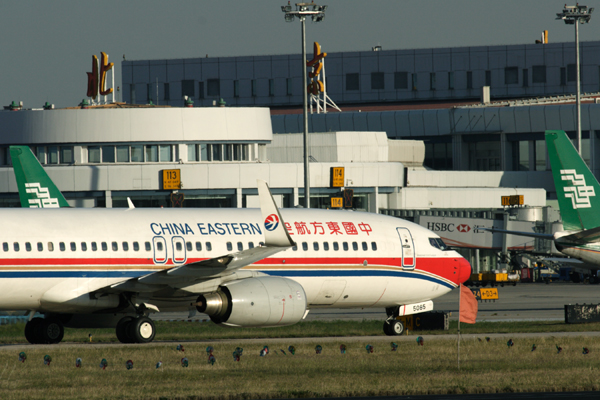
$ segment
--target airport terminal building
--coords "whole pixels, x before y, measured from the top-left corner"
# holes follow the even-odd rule
[[[574,45],[567,43],[550,44],[330,53],[326,57],[327,93],[343,110],[309,115],[311,207],[331,208],[331,198],[342,196],[344,188],[353,190],[352,208],[410,219],[439,233],[458,247],[465,247],[476,270],[496,267],[498,250],[549,251],[549,244],[526,239],[504,242],[491,233],[476,235],[476,227],[487,224],[498,228],[550,232],[560,229],[559,216],[551,207],[556,196],[544,143],[545,129],[562,129],[574,136],[575,122],[573,63]],[[72,205],[90,207],[127,207],[129,197],[136,207],[257,207],[256,179],[267,180],[280,207],[293,207],[303,204],[302,117],[298,110],[302,97],[300,55],[122,61],[123,102],[91,107],[82,106],[66,109],[7,107],[0,114],[0,206],[20,206],[7,146],[28,144]],[[600,42],[582,43],[582,88],[586,93],[582,107],[583,155],[596,175],[600,174],[600,120],[595,96],[600,88]],[[524,195],[526,208],[508,210],[501,207],[501,196]],[[162,178],[165,170],[179,170],[182,185],[176,189],[165,188]],[[345,169],[343,187],[332,187],[332,167]],[[490,98],[480,97],[488,86]],[[447,227],[461,227],[449,235]]]

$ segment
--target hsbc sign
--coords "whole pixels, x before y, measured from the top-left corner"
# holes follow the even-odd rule
[[[438,234],[447,245],[465,248],[496,249],[502,249],[502,234],[493,234],[489,231],[479,230],[480,227],[503,229],[503,221],[498,220],[475,218],[460,218],[425,216],[421,216],[419,220],[420,225]],[[528,249],[534,245],[534,240],[530,238],[508,235],[507,242],[509,249]],[[534,223],[523,221],[508,221],[508,229],[519,231],[533,231]]]
[[[436,232],[450,232],[467,233],[480,227],[485,225],[480,225],[474,224],[473,227],[465,223],[455,223],[433,222],[427,222],[426,227],[430,230]],[[478,233],[484,233],[482,231]]]

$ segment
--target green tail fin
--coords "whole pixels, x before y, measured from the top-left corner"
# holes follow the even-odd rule
[[[596,228],[600,226],[600,190],[600,185],[571,142],[564,131],[546,131],[545,137],[561,214],[565,231]]]
[[[10,152],[22,207],[31,208],[50,208],[69,207],[69,204],[47,174],[28,146],[10,146]]]

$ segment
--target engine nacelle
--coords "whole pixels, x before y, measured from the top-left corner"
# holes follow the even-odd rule
[[[198,299],[197,310],[210,316],[212,321],[218,324],[229,326],[250,327],[268,327],[292,325],[300,321],[306,312],[307,304],[305,291],[300,284],[290,279],[277,277],[259,277],[234,281],[222,284],[216,292],[201,295]]]

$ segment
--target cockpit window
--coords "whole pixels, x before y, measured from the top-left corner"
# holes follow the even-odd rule
[[[448,248],[442,240],[443,239],[437,238],[429,238],[430,245],[443,251],[449,250],[448,249]]]

